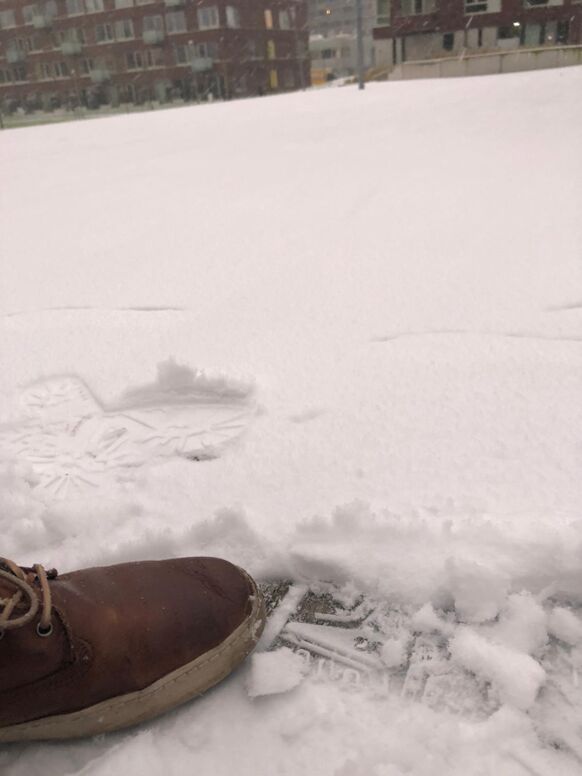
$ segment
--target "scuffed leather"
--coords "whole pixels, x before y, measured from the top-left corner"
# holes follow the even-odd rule
[[[251,612],[253,591],[245,575],[235,566],[226,561],[213,558],[186,558],[163,561],[150,561],[87,569],[65,574],[50,582],[53,601],[53,634],[45,639],[35,633],[39,617],[25,627],[5,633],[0,643],[0,727],[53,715],[77,711],[109,698],[140,690],[223,642]]]

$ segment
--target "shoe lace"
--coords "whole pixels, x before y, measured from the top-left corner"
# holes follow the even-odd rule
[[[47,572],[42,565],[36,563],[28,573],[12,561],[8,559],[0,557],[0,579],[6,580],[15,590],[14,594],[8,598],[0,597],[0,639],[5,631],[17,629],[24,626],[34,619],[39,609],[39,600],[33,585],[34,581],[38,580],[41,589],[42,607],[41,617],[37,626],[37,633],[41,636],[48,636],[52,631],[52,597],[48,580],[56,578],[57,573],[54,569]],[[24,600],[29,605],[25,612],[14,617],[11,616]]]

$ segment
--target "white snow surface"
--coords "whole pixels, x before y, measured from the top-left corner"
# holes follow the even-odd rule
[[[64,774],[315,776],[465,776],[582,773],[579,745],[568,727],[565,749],[550,747],[529,711],[545,678],[537,657],[550,633],[568,644],[580,645],[582,629],[576,608],[582,606],[582,153],[582,68],[507,76],[369,85],[362,94],[352,87],[1,132],[0,421],[18,417],[20,391],[30,383],[54,375],[78,375],[107,407],[179,392],[176,376],[194,374],[202,390],[253,396],[257,408],[244,435],[217,460],[198,463],[174,458],[143,467],[103,491],[57,502],[31,486],[29,465],[4,456],[0,471],[0,555],[66,570],[133,559],[216,553],[244,566],[260,580],[283,578],[306,584],[324,580],[419,609],[418,627],[452,633],[452,658],[492,684],[503,704],[487,719],[475,721],[392,695],[380,697],[300,674],[290,657],[263,655],[263,685],[248,663],[206,697],[133,731],[79,743],[6,747],[0,753],[0,771],[6,776]],[[383,651],[387,666],[403,662],[408,634],[397,633]],[[441,618],[444,610],[457,610],[457,626]],[[251,699],[248,687],[276,693]],[[563,604],[548,612],[550,595]]]
[[[255,652],[250,659],[250,670],[248,679],[246,684],[248,693],[251,698],[287,692],[298,686],[302,681],[305,670],[305,661],[297,654],[287,647],[270,652]]]

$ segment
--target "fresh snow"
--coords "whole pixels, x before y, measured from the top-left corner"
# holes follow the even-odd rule
[[[219,554],[244,566],[260,580],[289,579],[297,596],[309,585],[334,581],[349,606],[362,594],[412,611],[410,624],[396,629],[377,657],[391,671],[405,664],[412,630],[448,640],[451,665],[489,686],[497,705],[479,715],[457,713],[369,686],[354,688],[306,671],[292,651],[261,652],[206,697],[136,730],[84,742],[6,747],[0,754],[0,771],[7,776],[85,774],[348,776],[516,776],[582,773],[578,671],[582,666],[582,491],[580,438],[582,414],[582,154],[582,68],[493,77],[369,85],[362,94],[352,87],[3,132],[0,136],[2,282],[0,286],[0,422],[34,423],[39,385],[57,408],[55,467],[87,452],[69,449],[67,412],[116,413],[164,402],[185,411],[192,396],[207,406],[245,403],[244,431],[203,461],[153,455],[104,479],[62,499],[39,485],[38,462],[7,445],[0,453],[0,553],[21,563],[40,562],[64,571],[87,565],[192,554]],[[564,663],[559,703],[544,655],[551,636],[559,644]],[[46,387],[65,376],[78,398],[62,407]]]
[[[247,690],[250,697],[255,698],[261,696],[287,692],[300,684],[305,673],[305,664],[303,658],[287,647],[284,647],[276,651],[270,652],[255,652],[250,658],[250,671],[247,683]]]

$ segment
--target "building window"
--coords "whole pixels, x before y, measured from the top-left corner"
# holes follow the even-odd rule
[[[267,58],[271,60],[276,58],[276,48],[275,43],[273,40],[269,40],[268,42],[267,40]]]
[[[335,59],[336,57],[336,51],[337,50],[328,48],[326,49],[321,50],[320,54],[320,58],[326,60]]]
[[[560,44],[564,44],[568,42],[569,32],[569,20],[561,20],[557,22],[556,42]]]
[[[67,63],[63,61],[64,62],[56,62],[52,64],[48,63],[44,63],[41,65],[40,76],[43,79],[64,78],[69,77],[70,71]]]
[[[265,29],[272,29],[273,27],[273,20],[272,11],[269,9],[265,9],[264,14]]]
[[[468,14],[482,13],[487,12],[488,8],[487,0],[465,0],[465,13]]]
[[[81,72],[86,75],[89,75],[94,68],[94,60],[91,58],[85,58],[81,63]]]
[[[84,0],[66,0],[66,11],[68,16],[80,15],[84,13],[85,9],[84,4]]]
[[[121,9],[126,8],[133,7],[134,3],[133,0],[115,0],[115,9]]]
[[[22,8],[22,12],[24,24],[32,24],[33,18],[36,14],[36,7],[33,5],[27,5]]]
[[[390,0],[377,0],[376,10],[377,12],[377,23],[380,25],[390,25]]]
[[[218,57],[218,45],[214,42],[205,42],[197,44],[195,51],[198,57],[204,59],[206,58],[215,59]]]
[[[454,47],[454,32],[448,32],[443,35],[443,49],[447,51],[452,51]]]
[[[127,69],[130,70],[143,69],[143,61],[142,52],[138,51],[134,52],[128,52],[126,55],[126,59]]]
[[[218,7],[216,6],[209,6],[205,7],[197,8],[197,17],[199,29],[203,30],[206,29],[217,29],[220,25]]]
[[[516,23],[515,25],[499,27],[498,30],[498,39],[503,40],[521,37],[521,24]]]
[[[437,8],[437,0],[401,0],[401,14],[406,16],[426,14],[434,12]]]
[[[166,13],[165,20],[166,18],[166,28],[168,33],[176,33],[185,32],[187,29],[185,12],[181,11]]]
[[[528,8],[531,7],[545,6],[549,5],[548,0],[524,0],[524,7]]]
[[[288,67],[284,72],[284,79],[283,84],[285,88],[292,89],[296,87],[296,80],[294,70]]]
[[[163,66],[164,62],[162,49],[149,49],[144,52],[144,57],[145,67],[149,68],[153,68]]]
[[[104,9],[104,5],[103,0],[85,0],[85,7],[87,13],[91,13],[102,12]]]
[[[0,11],[0,29],[7,29],[16,26],[15,15],[13,10],[6,10],[4,11]]]
[[[240,28],[241,24],[240,14],[239,9],[233,6],[226,6],[226,26],[229,28]]]
[[[162,16],[158,15],[154,15],[150,16],[143,16],[143,32],[163,32],[164,28],[163,20]]]
[[[134,39],[134,32],[133,21],[130,19],[124,19],[116,22],[114,26],[115,38],[118,40]]]
[[[189,46],[185,45],[178,45],[174,47],[174,55],[176,64],[184,65],[189,63],[190,59],[189,53]]]
[[[95,39],[96,43],[106,43],[114,40],[113,28],[111,24],[100,24],[95,27]]]
[[[30,52],[32,49],[31,39],[27,38],[21,39],[14,39],[7,42],[6,47],[6,52],[15,52],[13,53],[24,52],[22,53]]]
[[[523,44],[528,47],[536,47],[543,44],[544,35],[543,34],[543,25],[527,23],[525,27],[523,39]]]
[[[270,72],[269,81],[271,90],[272,89],[277,89],[278,87],[278,77],[277,70],[273,69]]]
[[[24,65],[19,65],[12,68],[12,77],[15,82],[24,81],[26,80],[26,69]]]
[[[292,26],[291,23],[291,18],[288,9],[284,9],[279,11],[279,15],[278,20],[279,24],[279,28],[283,30],[290,30]]]
[[[79,28],[70,28],[59,32],[55,35],[58,45],[65,43],[79,43],[83,44],[86,42],[84,30]]]

